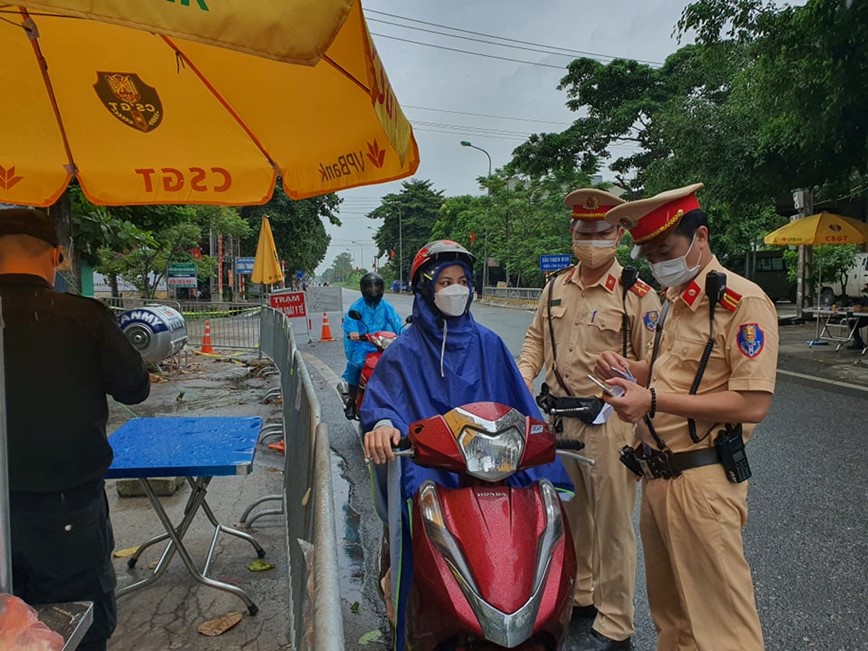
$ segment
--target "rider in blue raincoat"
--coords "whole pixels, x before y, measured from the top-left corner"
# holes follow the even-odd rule
[[[342,378],[347,384],[347,399],[345,403],[345,414],[348,419],[355,418],[355,403],[358,390],[360,374],[368,354],[377,350],[374,345],[360,338],[361,335],[383,331],[393,332],[397,334],[401,332],[402,320],[391,304],[383,299],[385,284],[383,277],[374,272],[369,272],[360,279],[360,290],[363,295],[352,304],[342,322],[342,328],[345,334],[344,345],[347,364]],[[349,312],[356,310],[361,316],[361,320],[349,318]]]
[[[475,322],[469,311],[473,293],[471,279],[474,256],[457,243],[442,239],[427,245],[416,254],[411,271],[411,281],[415,296],[411,327],[385,351],[367,387],[361,414],[366,456],[378,464],[393,458],[391,449],[407,431],[408,425],[417,420],[444,413],[455,407],[479,401],[491,401],[506,404],[525,414],[540,418],[538,407],[525,385],[510,352],[497,334]],[[405,617],[412,572],[410,525],[411,516],[407,502],[426,479],[447,487],[458,487],[458,476],[454,473],[421,467],[399,458],[401,501],[389,495],[388,523],[392,567],[399,566],[381,586],[386,595],[391,591],[391,606],[397,614],[395,625],[395,649],[405,649]],[[508,480],[511,485],[525,486],[545,476],[561,491],[572,491],[572,485],[560,461],[519,472]],[[382,475],[378,474],[373,488],[383,485]],[[400,517],[394,514],[400,507]]]

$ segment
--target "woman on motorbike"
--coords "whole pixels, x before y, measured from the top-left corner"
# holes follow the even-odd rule
[[[342,328],[345,334],[344,345],[347,364],[342,377],[346,384],[345,416],[349,419],[356,418],[355,407],[360,375],[368,354],[377,350],[375,346],[363,339],[361,335],[374,333],[378,331],[401,332],[402,321],[393,306],[383,299],[385,284],[383,277],[376,272],[369,272],[360,279],[360,290],[363,295],[352,304],[342,322]],[[358,312],[362,320],[351,319],[348,314],[353,311]]]
[[[498,335],[475,321],[469,311],[473,295],[472,270],[475,257],[461,245],[449,240],[439,240],[428,244],[417,253],[411,266],[411,287],[414,293],[412,326],[385,351],[366,389],[366,396],[361,412],[365,456],[378,465],[394,459],[392,449],[407,432],[408,425],[417,420],[444,413],[455,407],[474,402],[489,401],[506,404],[525,414],[540,418],[540,413],[519,372],[513,357]],[[390,513],[389,528],[399,527],[401,532],[389,531],[392,541],[401,540],[399,584],[391,599],[397,613],[395,649],[404,649],[404,619],[412,574],[411,543],[407,500],[412,498],[423,481],[430,479],[442,486],[458,487],[458,476],[454,473],[421,467],[401,458],[401,518],[393,521]],[[511,485],[526,486],[545,476],[559,489],[571,492],[572,486],[560,461],[516,473],[508,480]],[[393,543],[392,558],[396,556]]]

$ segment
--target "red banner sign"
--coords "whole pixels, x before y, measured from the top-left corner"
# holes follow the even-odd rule
[[[304,292],[287,292],[289,293],[271,294],[269,298],[271,306],[284,314],[289,318],[306,317],[305,295]]]

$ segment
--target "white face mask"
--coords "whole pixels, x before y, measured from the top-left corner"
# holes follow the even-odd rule
[[[435,305],[444,315],[452,317],[460,316],[465,313],[469,305],[469,287],[458,284],[454,284],[443,288],[436,292],[434,296],[434,301]]]
[[[679,287],[691,281],[699,272],[700,268],[699,264],[689,268],[687,266],[686,259],[696,241],[695,235],[688,250],[684,255],[677,258],[656,263],[649,264],[651,272],[654,277],[661,286],[668,287]]]

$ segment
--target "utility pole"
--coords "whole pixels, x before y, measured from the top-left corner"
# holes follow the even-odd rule
[[[804,246],[799,246],[796,306],[796,318],[802,318],[805,305],[805,298],[808,290],[807,283],[810,277],[810,272],[812,264],[812,251],[810,247]],[[800,189],[793,193],[794,206],[800,212],[791,221],[805,217],[813,213],[813,198],[810,190]]]
[[[398,255],[399,259],[398,263],[399,269],[399,292],[403,292],[403,250],[402,246],[403,242],[402,231],[402,211],[399,205],[395,205],[395,209],[398,211],[399,223],[399,250]]]
[[[461,146],[478,150],[484,153],[488,160],[487,192],[489,203],[488,210],[490,218],[491,206],[491,198],[490,185],[492,170],[492,160],[490,154],[484,149],[474,145],[469,141],[460,141]],[[484,293],[484,288],[488,282],[488,233],[486,228],[485,239],[483,269],[483,291],[480,292],[480,296]]]

